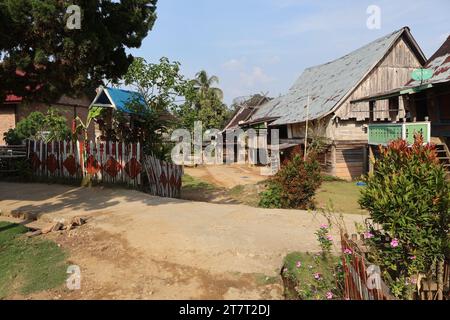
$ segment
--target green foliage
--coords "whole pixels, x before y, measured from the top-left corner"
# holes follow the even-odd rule
[[[8,131],[4,133],[4,141],[5,141],[7,145],[21,145],[23,142],[23,137],[19,134],[17,130],[13,129],[9,129]]]
[[[324,224],[320,226],[320,227],[315,233],[316,236],[322,251],[322,256],[325,258],[329,257],[331,253],[331,249],[333,244],[333,242],[332,238],[330,234],[330,226]]]
[[[68,127],[66,118],[60,115],[53,108],[49,108],[46,114],[39,112],[33,112],[16,124],[16,128],[11,130],[6,133],[4,138],[7,144],[21,142],[26,139],[44,140],[45,142],[54,141],[65,140],[70,138],[71,133]]]
[[[201,70],[196,76],[197,77],[189,82],[185,97],[186,99],[185,103],[176,106],[173,110],[175,114],[180,121],[182,127],[187,129],[192,132],[196,121],[201,121],[204,130],[211,129],[221,129],[225,125],[231,114],[231,112],[222,101],[223,97],[223,93],[221,89],[212,86],[214,83],[218,83],[219,79],[215,76],[209,77],[205,70]]]
[[[371,236],[368,240],[372,248],[371,257],[381,268],[386,279],[392,287],[396,287],[396,295],[403,298],[409,298],[410,290],[403,284],[408,283],[410,277],[419,273],[429,273],[434,263],[441,261],[449,254],[449,187],[444,169],[439,163],[434,145],[423,145],[423,139],[416,136],[416,141],[412,147],[408,147],[406,142],[402,140],[394,141],[386,148],[382,148],[380,158],[375,161],[373,173],[368,175],[366,179],[367,186],[361,192],[360,205],[368,210],[374,224],[368,226]],[[374,228],[376,223],[380,228]]]
[[[133,87],[142,95],[150,110],[167,112],[176,106],[176,100],[181,96],[185,96],[190,87],[180,72],[180,62],[171,62],[167,57],[161,57],[158,63],[148,63],[142,58],[136,58],[130,66],[124,77],[125,84]],[[139,108],[140,104],[138,100],[134,108]],[[148,108],[144,108],[144,110],[135,110],[138,111],[144,111]]]
[[[284,260],[282,275],[288,282],[294,284],[285,288],[288,299],[315,300],[328,300],[342,298],[343,294],[343,275],[341,263],[339,257],[332,257],[329,259],[324,259],[322,255],[316,254],[293,252],[286,256]]]
[[[261,193],[260,205],[263,207],[274,208],[284,208],[309,209],[314,206],[313,199],[317,189],[320,187],[321,181],[320,166],[313,153],[310,153],[305,162],[303,158],[300,154],[294,155],[292,159],[283,165],[274,177],[270,180],[268,189]]]
[[[113,120],[112,127],[107,133],[106,139],[111,140],[119,140],[127,142],[143,142],[144,152],[148,154],[152,154],[160,159],[166,160],[170,160],[170,156],[171,144],[164,141],[164,137],[174,125],[174,120],[169,111],[176,107],[176,100],[181,96],[189,95],[190,84],[184,79],[180,72],[180,66],[178,62],[172,62],[163,56],[158,63],[148,63],[142,58],[136,58],[131,65],[124,77],[125,84],[132,87],[143,97],[144,101],[138,96],[132,101],[128,102],[127,109],[131,111],[131,114],[118,111],[113,113]]]
[[[48,100],[58,98],[62,94],[82,93],[84,89],[97,87],[105,78],[117,82],[125,72],[134,58],[126,52],[126,48],[138,48],[153,26],[156,19],[156,0],[115,1],[111,0],[75,0],[71,1],[49,0],[0,0],[0,7],[0,66],[0,99],[10,92],[28,99]],[[81,6],[81,29],[69,30],[66,25],[66,8],[72,4]],[[16,70],[22,70],[26,75],[16,75]]]
[[[260,193],[260,199],[259,206],[265,208],[282,208],[281,193],[282,195],[282,188],[278,182],[274,180],[269,180],[268,182],[267,189]]]
[[[27,230],[24,226],[0,221],[0,298],[6,298],[10,295],[16,293],[27,294],[39,291],[51,289],[63,284],[66,277],[66,254],[54,242],[35,238],[33,239],[27,239],[22,236]]]

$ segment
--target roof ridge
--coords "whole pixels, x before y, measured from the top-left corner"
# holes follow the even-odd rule
[[[334,63],[334,62],[338,61],[355,53],[372,45],[375,43],[380,42],[393,36],[396,34],[400,34],[407,30],[410,30],[408,26],[406,26],[399,29],[388,34],[378,38],[354,50],[340,57],[324,63],[309,67],[305,68],[304,71],[315,69],[319,67]],[[390,47],[389,46],[386,50],[387,53],[387,49],[388,51]]]

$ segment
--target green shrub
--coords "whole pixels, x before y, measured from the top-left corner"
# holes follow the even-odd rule
[[[381,267],[385,280],[389,283],[394,294],[402,298],[410,298],[412,290],[411,277],[420,273],[428,274],[436,262],[443,261],[448,252],[449,244],[449,187],[444,169],[439,163],[434,145],[423,145],[423,138],[417,137],[413,147],[409,147],[404,140],[393,141],[387,148],[381,148],[381,155],[374,163],[374,172],[368,175],[365,181],[367,185],[361,192],[360,205],[369,211],[373,224],[369,224],[369,243],[372,249],[370,258]],[[376,223],[380,228],[375,228]]]
[[[305,162],[300,154],[294,155],[292,159],[283,165],[276,175],[269,181],[268,189],[260,194],[260,206],[270,208],[284,208],[307,209],[314,207],[313,198],[321,183],[320,165],[316,159],[315,155],[311,153]]]
[[[4,133],[4,141],[5,141],[7,145],[19,145],[23,144],[24,137],[15,129],[9,129],[8,131]]]
[[[49,108],[46,114],[39,112],[32,112],[25,118],[18,122],[15,129],[11,129],[6,133],[4,135],[4,140],[8,145],[21,144],[23,140],[28,139],[51,141],[65,140],[70,138],[71,132],[67,124],[67,119],[59,114],[54,109]]]
[[[260,199],[259,206],[265,208],[281,208],[282,206],[281,201],[281,197],[282,189],[280,185],[273,180],[269,180],[266,190],[260,193]]]

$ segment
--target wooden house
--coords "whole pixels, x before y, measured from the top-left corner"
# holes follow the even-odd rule
[[[450,142],[450,36],[433,55],[424,66],[425,71],[417,70],[423,74],[429,73],[428,77],[419,76],[423,79],[415,80],[411,79],[398,88],[382,92],[360,99],[353,103],[366,102],[373,106],[387,102],[394,106],[399,104],[401,100],[408,115],[404,120],[398,123],[383,124],[369,123],[369,143],[372,153],[375,153],[377,144],[385,145],[394,139],[401,138],[405,139],[411,144],[414,139],[414,134],[420,132],[426,142],[432,142],[436,144],[440,159],[446,167],[450,169],[450,154],[449,150]]]
[[[408,81],[413,70],[422,67],[426,61],[424,54],[413,37],[408,27],[404,27],[338,59],[324,64],[306,69],[287,93],[264,104],[241,126],[280,129],[280,144],[289,147],[296,145],[304,145],[307,122],[311,132],[310,136],[319,135],[327,140],[327,147],[321,155],[321,161],[325,172],[346,179],[354,179],[366,172],[368,164],[368,139],[367,126],[371,117],[373,121],[384,122],[400,120],[406,115],[401,99],[395,113],[390,111],[389,101],[378,102],[375,108],[371,110],[369,101],[351,102],[372,94],[397,88]]]

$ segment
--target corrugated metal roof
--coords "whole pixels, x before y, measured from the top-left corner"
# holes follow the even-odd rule
[[[136,113],[129,109],[129,104],[134,101],[136,101],[143,106],[147,106],[143,96],[137,92],[120,89],[114,88],[105,88],[101,87],[95,99],[91,104],[91,106],[112,107],[120,111],[127,113]]]
[[[437,83],[446,82],[450,81],[450,35],[443,44],[429,60],[424,68],[433,70],[433,76],[428,80],[421,83],[420,81],[412,80],[406,84],[409,87],[414,87],[426,84],[430,84]]]
[[[306,69],[300,77],[290,89],[288,93],[261,106],[257,112],[252,116],[251,121],[255,121],[259,118],[277,117],[278,119],[271,124],[275,125],[304,122],[307,115],[306,109],[308,93],[310,97],[309,119],[321,118],[336,109],[345,96],[353,90],[386,54],[391,47],[407,28],[403,28],[374,41],[357,50],[338,59],[325,64]]]

